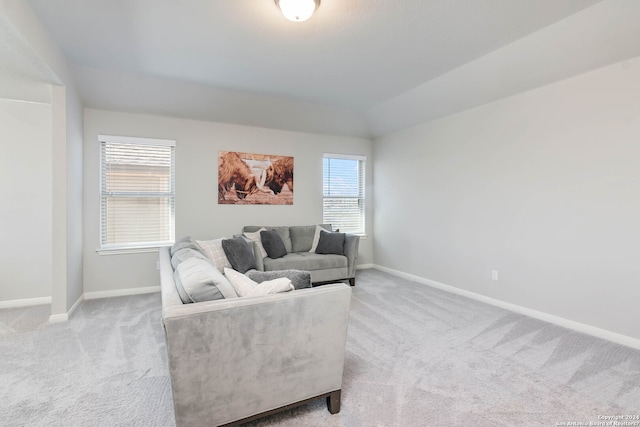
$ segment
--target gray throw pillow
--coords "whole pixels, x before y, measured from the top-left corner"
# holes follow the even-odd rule
[[[264,282],[264,281],[276,279],[284,277],[290,279],[295,289],[299,289],[312,287],[311,279],[311,275],[309,271],[290,269],[284,270],[264,271],[250,270],[245,273],[245,275],[255,282],[260,283]]]
[[[275,259],[280,258],[286,255],[287,251],[284,243],[282,239],[276,230],[268,230],[264,231],[261,231],[260,234],[262,244],[269,258]]]
[[[234,237],[236,238],[222,240],[222,247],[233,269],[243,274],[248,270],[256,268],[256,261],[252,250],[245,238],[241,237]]]
[[[320,254],[331,254],[344,255],[344,251],[345,233],[332,232],[328,232],[321,230],[317,248],[316,249],[315,253]]]

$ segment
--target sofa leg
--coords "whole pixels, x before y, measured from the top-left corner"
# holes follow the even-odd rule
[[[330,395],[326,397],[327,402],[327,406],[329,411],[331,414],[335,414],[339,412],[340,411],[341,395],[341,390],[337,390],[330,393]]]
[[[355,286],[355,277],[351,278],[349,278],[349,282],[350,286]]]

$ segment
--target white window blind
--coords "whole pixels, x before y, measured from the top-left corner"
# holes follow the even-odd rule
[[[175,141],[100,135],[101,159],[100,191],[101,197],[101,249],[119,249],[152,247],[168,245],[174,241],[175,149]]]
[[[323,223],[332,224],[333,229],[340,229],[340,231],[358,234],[364,234],[365,230],[365,175],[366,157],[360,156],[352,156],[333,154],[324,154],[323,161]]]

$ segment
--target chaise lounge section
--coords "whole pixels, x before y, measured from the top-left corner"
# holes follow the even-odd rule
[[[159,254],[161,274],[162,316],[165,333],[176,423],[177,427],[233,425],[296,406],[316,398],[326,398],[329,411],[333,413],[339,412],[351,291],[350,287],[343,283],[256,297],[241,297],[183,304],[176,286],[169,248],[161,248]]]

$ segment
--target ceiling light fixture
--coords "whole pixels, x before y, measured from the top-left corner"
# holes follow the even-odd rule
[[[276,4],[287,19],[294,22],[300,22],[305,21],[311,17],[314,12],[320,5],[320,0],[274,0]]]

